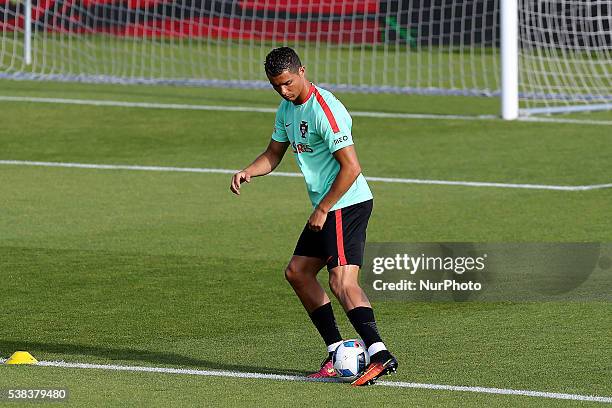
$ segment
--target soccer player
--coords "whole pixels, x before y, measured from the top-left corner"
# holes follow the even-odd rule
[[[343,307],[351,323],[365,344],[371,357],[371,363],[352,385],[368,385],[384,374],[396,371],[398,362],[387,349],[379,334],[372,308],[366,295],[358,284],[358,273],[363,260],[367,225],[372,209],[373,197],[361,170],[354,146],[351,132],[352,120],[342,103],[331,93],[307,81],[304,67],[295,51],[288,47],[273,49],[266,57],[265,70],[270,83],[283,99],[278,107],[273,134],[266,150],[247,167],[233,175],[230,190],[239,196],[242,182],[250,182],[251,178],[268,174],[279,165],[287,149],[291,147],[294,157],[304,176],[309,196],[314,209],[299,238],[293,255],[285,271],[285,275],[327,346],[328,355],[317,372],[308,376],[314,378],[336,377],[330,356],[342,340],[333,312],[329,297],[316,278],[319,271],[326,265],[329,272],[329,284],[333,293]]]

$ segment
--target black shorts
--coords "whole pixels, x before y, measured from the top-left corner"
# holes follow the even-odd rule
[[[328,270],[343,265],[355,265],[362,266],[366,237],[366,230],[373,206],[373,199],[329,212],[326,220],[321,231],[317,232],[310,230],[307,223],[298,240],[295,250],[294,255],[320,258],[325,260]]]

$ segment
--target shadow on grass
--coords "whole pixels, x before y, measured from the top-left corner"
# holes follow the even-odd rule
[[[9,340],[0,340],[0,356],[7,357],[16,351],[21,350],[28,351],[38,358],[37,354],[45,353],[62,354],[68,359],[70,355],[79,356],[87,355],[96,358],[96,363],[100,363],[100,358],[109,363],[116,361],[129,361],[149,363],[184,368],[193,368],[207,370],[220,370],[292,375],[307,375],[305,371],[283,368],[275,368],[252,365],[236,364],[197,359],[170,352],[166,353],[134,349],[105,347],[76,344],[64,344]],[[66,362],[80,362],[85,363],[94,361],[70,361]]]

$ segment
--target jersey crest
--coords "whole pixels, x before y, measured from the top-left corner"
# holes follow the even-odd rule
[[[301,121],[300,126],[301,137],[305,139],[308,132],[308,125],[307,121]]]

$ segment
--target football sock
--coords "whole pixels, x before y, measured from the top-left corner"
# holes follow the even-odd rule
[[[370,354],[370,361],[373,362],[378,362],[383,363],[392,358],[393,358],[392,354],[387,350],[385,349],[376,352],[372,354]]]
[[[316,309],[310,314],[310,318],[328,347],[328,352],[332,352],[342,340],[338,327],[336,323],[331,304],[330,302]],[[332,351],[329,349],[333,347]]]
[[[367,347],[368,354],[371,356],[375,356],[374,355],[380,352],[388,352],[383,342],[377,342]],[[386,356],[386,353],[381,354]]]
[[[370,347],[372,346],[374,353],[381,350],[386,349],[379,335],[373,311],[371,307],[357,307],[347,312],[347,316],[358,334],[364,342],[370,353]]]

